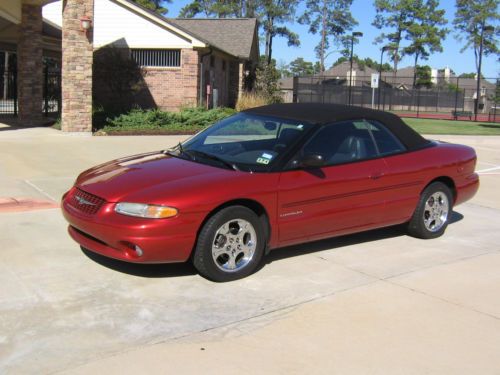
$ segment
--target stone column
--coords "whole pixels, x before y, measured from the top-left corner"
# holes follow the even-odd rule
[[[63,0],[62,54],[62,130],[68,132],[92,132],[92,72],[93,50],[93,23],[94,17],[93,10],[94,0]],[[84,15],[92,20],[92,27],[86,32],[82,31],[81,20]]]
[[[18,88],[19,122],[21,126],[28,126],[39,125],[43,120],[42,114],[43,94],[43,63],[42,30],[42,9],[41,5],[22,4],[22,10],[19,41],[17,53],[18,57]]]

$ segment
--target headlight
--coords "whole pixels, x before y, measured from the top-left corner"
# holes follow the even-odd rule
[[[145,218],[149,218],[156,219],[172,217],[178,215],[178,210],[175,208],[166,206],[158,205],[152,205],[146,204],[121,202],[116,204],[115,208],[115,212],[126,215]]]

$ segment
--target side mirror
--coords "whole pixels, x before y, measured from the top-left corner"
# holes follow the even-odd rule
[[[323,166],[325,162],[324,161],[323,156],[322,156],[318,154],[307,154],[300,160],[300,164],[302,167],[309,168],[317,168]]]

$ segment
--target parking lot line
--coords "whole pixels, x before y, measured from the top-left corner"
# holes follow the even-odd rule
[[[481,174],[486,172],[490,172],[498,170],[500,170],[500,166],[496,166],[496,167],[489,168],[476,171],[476,173],[481,173]]]

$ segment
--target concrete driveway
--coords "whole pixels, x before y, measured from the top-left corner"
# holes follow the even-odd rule
[[[82,252],[66,233],[66,224],[57,208],[50,208],[83,169],[118,156],[165,148],[178,142],[183,137],[96,137],[67,135],[51,129],[4,130],[0,130],[0,373],[59,373],[82,374],[97,373],[136,374],[140,373],[211,374],[330,374],[334,373],[409,374],[500,374],[500,201],[498,190],[500,183],[500,137],[473,137],[439,136],[439,139],[473,145],[478,152],[482,186],[475,200],[455,208],[453,221],[444,237],[428,241],[414,239],[394,228],[385,229],[278,250],[271,253],[262,269],[251,277],[232,283],[214,284],[198,276],[189,264],[144,266],[124,264]]]

